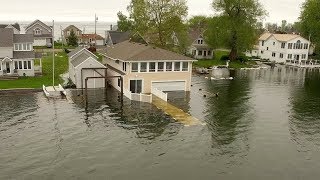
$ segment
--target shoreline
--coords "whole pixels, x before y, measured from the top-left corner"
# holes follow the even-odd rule
[[[0,89],[0,95],[4,94],[13,93],[27,93],[38,92],[42,92],[42,89],[40,88],[15,88],[11,89]]]

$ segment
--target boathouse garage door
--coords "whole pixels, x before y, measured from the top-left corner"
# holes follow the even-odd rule
[[[185,87],[186,82],[184,81],[169,81],[165,82],[154,82],[152,83],[152,87],[162,91],[185,91],[186,88]]]

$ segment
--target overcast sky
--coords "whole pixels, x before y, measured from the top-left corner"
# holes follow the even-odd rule
[[[94,20],[94,15],[95,13],[99,16],[99,21],[116,22],[117,18],[116,13],[120,11],[126,12],[126,6],[129,4],[130,0],[101,0],[95,1],[91,0],[53,0],[49,1],[37,0],[10,0],[1,2],[1,6],[0,21],[31,21],[38,19],[45,21],[50,21],[53,19],[57,21],[69,21],[73,22],[82,21],[89,21]],[[265,9],[269,12],[269,16],[266,18],[266,22],[273,22],[280,23],[284,18],[289,22],[296,21],[300,13],[300,8],[304,0],[259,0],[264,5]],[[196,15],[210,15],[214,14],[211,4],[212,0],[188,0],[189,12],[189,16]]]

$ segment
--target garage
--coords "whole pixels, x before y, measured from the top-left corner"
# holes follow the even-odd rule
[[[155,88],[162,91],[185,91],[186,83],[185,81],[168,81],[166,82],[153,82],[152,84],[152,88]]]

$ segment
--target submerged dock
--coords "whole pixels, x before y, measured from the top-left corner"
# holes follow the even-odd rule
[[[181,109],[180,109],[169,103],[160,99],[159,97],[153,96],[152,101],[153,104],[158,108],[162,110],[168,115],[169,115],[174,119],[179,122],[180,122],[186,126],[200,125],[204,125],[198,119],[185,112]]]

